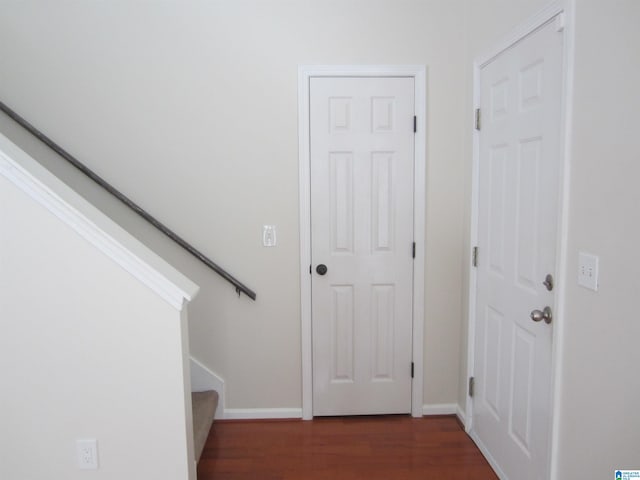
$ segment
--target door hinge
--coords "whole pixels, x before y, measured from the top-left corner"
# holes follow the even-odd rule
[[[413,120],[413,132],[416,133],[417,131],[417,116],[414,115]]]
[[[473,267],[477,267],[478,265],[478,247],[476,246],[474,246],[472,250],[472,265]]]
[[[417,243],[413,242],[412,247],[412,258],[415,258],[416,254],[416,244]]]
[[[481,115],[480,108],[476,108],[475,113],[475,129],[479,131],[481,128]]]
[[[414,378],[414,362],[411,362],[411,378]]]
[[[474,396],[475,382],[474,376],[469,378],[468,387],[468,393],[469,397],[473,397]]]

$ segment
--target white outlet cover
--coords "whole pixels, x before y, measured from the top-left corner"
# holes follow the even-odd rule
[[[96,439],[76,439],[77,464],[79,469],[86,470],[94,470],[98,469],[98,458],[97,443]]]
[[[599,258],[595,255],[583,252],[579,252],[578,277],[578,284],[593,291],[598,291],[598,282]]]

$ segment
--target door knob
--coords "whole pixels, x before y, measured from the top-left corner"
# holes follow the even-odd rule
[[[327,266],[323,264],[319,264],[316,268],[316,272],[320,275],[325,275],[327,272]]]
[[[543,320],[549,325],[552,321],[553,317],[552,316],[552,312],[550,307],[546,306],[543,311],[537,310],[533,310],[530,315],[530,318],[535,322],[539,322]]]

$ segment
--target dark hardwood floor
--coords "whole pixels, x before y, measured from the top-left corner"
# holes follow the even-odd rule
[[[198,480],[346,480],[365,479],[369,480],[458,479],[480,480],[497,478],[483,456],[453,416],[428,417],[417,419],[406,416],[381,416],[375,417],[317,418],[311,421],[292,420],[266,421],[215,421],[198,466]]]

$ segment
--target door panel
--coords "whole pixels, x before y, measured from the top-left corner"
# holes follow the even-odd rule
[[[553,324],[531,321],[530,311],[554,305],[554,293],[543,286],[546,274],[556,274],[557,213],[560,171],[560,143],[562,75],[562,36],[551,22],[501,54],[480,70],[482,126],[479,136],[478,268],[477,281],[475,367],[476,396],[473,400],[473,436],[506,478],[528,480],[548,478],[550,425],[551,345]]]
[[[413,237],[413,180],[414,148],[413,144],[414,78],[327,78],[311,78],[310,97],[312,289],[313,415],[409,413],[411,409],[412,291],[413,262],[411,252]],[[321,275],[314,270],[319,263],[327,266],[327,274]]]

